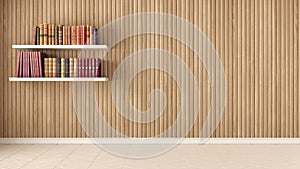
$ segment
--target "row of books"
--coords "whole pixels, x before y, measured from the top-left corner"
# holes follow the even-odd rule
[[[72,26],[58,25],[43,23],[44,24],[39,24],[39,26],[34,26],[33,28],[33,32],[32,45],[97,45],[98,43],[97,30],[94,25],[80,25]]]
[[[36,52],[20,51],[18,54],[17,66],[16,75],[18,77],[100,77],[100,73],[101,59],[97,58],[49,58],[44,54],[40,52]]]
[[[16,74],[17,77],[41,77],[43,76],[42,71],[42,56],[41,52],[19,52],[18,55],[17,67]]]
[[[44,58],[44,73],[45,77],[100,77],[100,70],[101,60],[98,58]]]

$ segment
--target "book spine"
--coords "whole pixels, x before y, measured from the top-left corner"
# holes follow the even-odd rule
[[[85,58],[85,72],[84,70],[85,77],[89,77],[89,58]]]
[[[85,77],[85,58],[81,58],[81,77]]]
[[[90,25],[87,25],[86,28],[86,43],[84,44],[89,45],[90,43]]]
[[[96,62],[95,69],[96,77],[100,77],[101,73],[100,75],[101,65],[101,60],[98,58],[96,58]]]
[[[71,29],[71,45],[76,45],[77,44],[76,39],[77,38],[76,35],[76,26],[72,26]]]
[[[58,45],[63,45],[63,26],[62,25],[58,25]]]
[[[62,28],[63,32],[62,30],[62,35],[63,39],[62,37],[63,41],[63,45],[66,45],[66,26],[63,26]]]
[[[43,70],[42,67],[43,69],[42,64],[43,64],[42,61],[42,56],[41,52],[38,52],[38,59],[39,73],[39,77],[43,77]]]
[[[51,45],[52,43],[52,33],[51,24],[48,24],[48,45]]]
[[[93,58],[88,58],[88,67],[89,65],[88,70],[88,77],[93,77],[92,74],[92,66]]]
[[[81,35],[80,27],[81,28],[80,26],[76,26],[76,44],[79,45],[80,45],[81,41],[80,43],[81,39],[80,41],[81,37],[80,35]]]
[[[94,28],[94,45],[98,45],[98,38],[97,35],[98,37],[98,32],[97,28]]]
[[[81,70],[82,69],[81,64],[81,60],[83,59],[79,58],[77,60],[78,71],[77,74],[78,76],[76,77],[82,77]]]
[[[73,67],[74,71],[74,77],[78,77],[78,59],[76,58],[72,59],[74,60],[74,69]]]
[[[90,31],[90,45],[94,45],[94,30],[95,26],[94,25],[90,25],[90,29],[89,27]]]
[[[95,65],[96,61],[96,58],[92,58],[91,69],[91,77],[95,77],[96,73],[95,72],[95,67],[96,63]]]
[[[49,61],[48,63],[48,58],[44,58],[44,76],[47,77],[48,77],[48,71],[49,73],[48,68],[49,66],[48,65]]]
[[[42,24],[40,24],[39,28],[40,26],[40,45],[44,45],[44,25]]]
[[[65,60],[65,77],[70,77],[70,60],[71,59],[67,58]]]
[[[61,58],[57,58],[56,61],[57,61],[56,66],[56,77],[60,77],[61,75]]]
[[[30,66],[29,65],[29,52],[26,52],[26,77],[29,77]]]
[[[61,77],[65,77],[65,58],[61,58]]]
[[[33,70],[31,75],[32,77],[36,77],[37,75],[36,76],[37,72],[36,59],[36,52],[32,52],[32,63],[33,69],[32,67]]]
[[[21,53],[20,56],[21,54],[20,63],[20,67],[21,65],[20,70],[20,77],[23,77],[24,67],[24,63],[23,65],[24,61],[24,53],[23,52],[19,52]]]
[[[40,45],[40,29],[41,28],[37,27],[36,34],[36,45]]]
[[[44,45],[48,45],[48,24],[45,23],[44,26]]]
[[[69,25],[68,30],[69,37],[68,42],[69,40],[68,44],[71,45],[72,44],[72,40],[71,29],[71,25],[70,27]]]
[[[86,43],[86,29],[85,25],[82,25],[81,30],[82,34],[81,45],[85,45]]]
[[[32,41],[32,45],[36,45],[36,37],[37,33],[36,35],[37,27],[38,26],[34,26],[33,29]]]
[[[33,77],[33,63],[32,56],[32,52],[28,52],[28,57],[29,61],[28,59],[29,65],[29,71],[28,75],[29,77]]]
[[[54,45],[58,45],[58,26],[55,26],[54,29]]]
[[[20,69],[20,60],[21,60],[20,56],[21,52],[18,52],[18,56],[17,65],[16,73],[16,77],[20,77],[19,71]]]
[[[48,69],[49,73],[48,71],[48,77],[52,77],[53,71],[53,67],[52,62],[53,64],[52,58],[49,58],[48,61]]]
[[[57,59],[56,58],[52,58],[52,77],[56,77],[56,71],[57,73],[56,66],[57,68],[56,62],[57,64]]]
[[[73,58],[69,58],[69,63],[70,61],[69,66],[69,73],[70,77],[74,77],[74,59]]]
[[[55,27],[52,23],[51,28],[51,45],[55,45]]]

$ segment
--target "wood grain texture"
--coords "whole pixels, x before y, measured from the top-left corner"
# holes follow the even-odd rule
[[[172,1],[156,0],[147,0],[143,1],[133,0],[2,0],[0,4],[0,38],[0,137],[117,137],[113,130],[130,137],[153,137],[163,132],[172,126],[178,116],[189,108],[183,106],[189,102],[181,99],[181,92],[177,83],[188,85],[187,72],[181,72],[177,66],[170,68],[179,75],[183,82],[176,82],[172,76],[165,72],[153,68],[142,71],[131,82],[129,92],[129,98],[120,98],[122,107],[120,111],[124,111],[127,99],[138,111],[144,111],[150,108],[149,95],[154,89],[161,89],[166,95],[166,108],[162,115],[155,120],[146,124],[133,122],[127,119],[116,109],[112,94],[112,81],[95,83],[83,82],[84,86],[74,88],[84,98],[80,98],[80,110],[88,112],[77,117],[75,104],[73,98],[74,85],[70,82],[9,82],[8,78],[15,75],[18,50],[10,48],[14,44],[31,44],[32,27],[40,23],[45,23],[69,25],[95,24],[98,29],[112,21],[131,14],[147,12],[160,12],[175,15],[186,20],[202,31],[215,48],[224,67],[227,84],[216,84],[216,89],[210,88],[211,80],[203,64],[195,53],[187,46],[173,38],[160,35],[148,34],[137,35],[123,40],[106,53],[102,52],[81,52],[82,57],[88,57],[94,55],[104,55],[103,67],[101,67],[101,74],[111,79],[119,64],[130,55],[137,51],[152,48],[157,48],[165,50],[175,55],[187,65],[194,76],[200,90],[199,113],[193,127],[186,137],[200,137],[213,98],[217,105],[221,100],[213,95],[212,90],[218,92],[220,87],[226,85],[226,104],[221,120],[212,137],[300,137],[299,111],[300,67],[299,0],[256,0],[252,1],[242,0],[176,0]],[[183,33],[195,48],[200,44],[201,55],[206,56],[209,51],[195,33],[187,31],[185,26],[181,26],[171,22],[172,27],[163,27],[159,25],[157,29]],[[78,57],[78,50],[41,50],[52,57]],[[185,118],[173,132],[171,137],[176,137],[182,134],[187,125],[183,126]],[[130,24],[135,25],[133,29],[155,26],[148,22],[140,27],[138,21],[134,20]],[[113,30],[104,35],[99,35],[107,38],[109,34],[114,37],[121,37]],[[211,59],[208,64],[213,67],[217,74],[221,74]],[[164,64],[170,67],[163,59],[153,60],[157,64]],[[138,68],[139,58],[131,63],[133,68]],[[80,119],[87,123],[87,128],[82,128]],[[142,115],[136,114],[133,119],[140,119]],[[103,116],[107,124],[98,121]],[[93,90],[95,95],[85,95]],[[121,73],[123,77],[128,76],[125,71]],[[196,93],[192,93],[189,97],[193,98]],[[96,105],[88,106],[95,101]],[[153,116],[148,113],[147,118]],[[86,134],[89,129],[92,133]],[[97,112],[98,108],[102,113]]]

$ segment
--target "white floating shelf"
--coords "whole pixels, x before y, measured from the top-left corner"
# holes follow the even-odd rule
[[[108,46],[106,45],[12,45],[12,48],[17,49],[75,49],[80,49],[85,50],[83,49],[90,50],[108,50]]]
[[[31,78],[19,77],[10,77],[9,80],[10,81],[28,82],[46,82],[50,81],[54,82],[58,81],[62,82],[64,81],[73,82],[71,81],[92,82],[107,81],[110,79],[106,77],[89,78],[80,78],[82,77],[74,78],[59,78],[61,77],[53,78],[48,78],[44,77],[40,78],[36,78],[30,77]]]

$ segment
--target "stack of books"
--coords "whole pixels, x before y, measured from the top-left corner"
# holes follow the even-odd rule
[[[62,25],[58,25],[43,23],[44,24],[39,24],[39,26],[34,26],[33,29],[32,45],[97,45],[98,43],[97,30],[94,25],[78,25],[74,26]]]
[[[44,61],[44,71],[45,77],[100,77],[100,72],[101,60],[98,58],[46,58],[45,56]]]
[[[22,51],[18,53],[18,57],[16,75],[18,77],[43,77],[42,70],[42,56],[41,52],[22,52]]]

